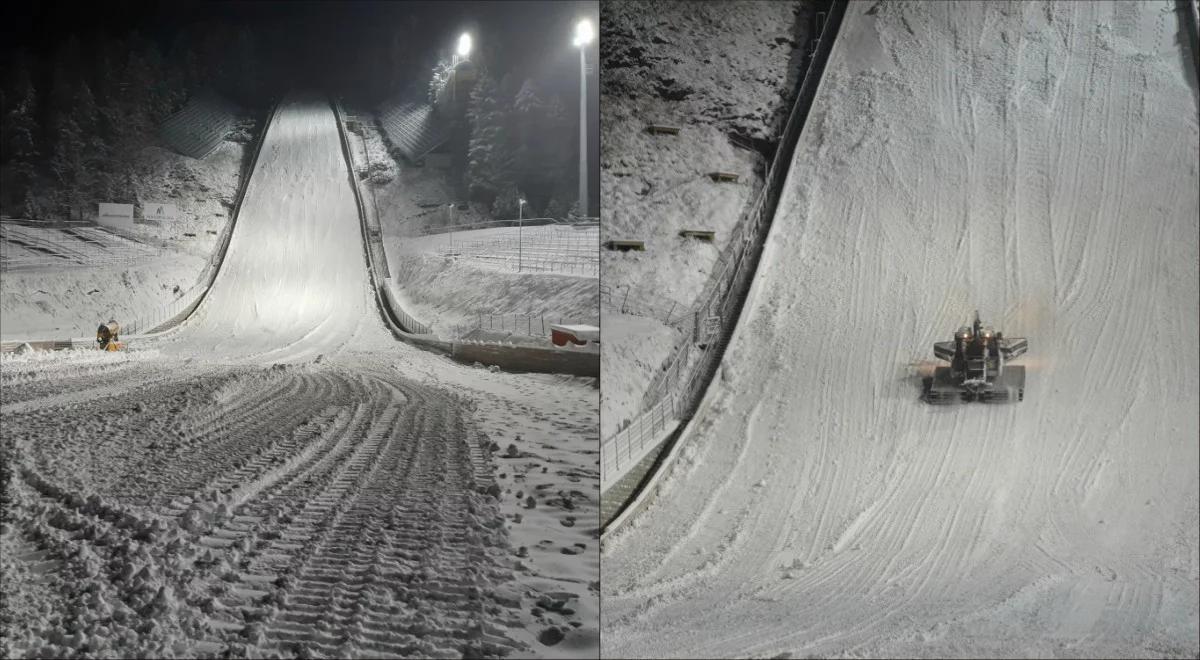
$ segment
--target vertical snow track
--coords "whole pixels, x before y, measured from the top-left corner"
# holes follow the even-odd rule
[[[294,98],[283,103],[265,137],[223,265],[207,297],[182,326],[127,356],[88,357],[3,372],[5,514],[15,531],[3,535],[4,575],[20,597],[0,604],[10,636],[0,644],[0,655],[232,655],[496,657],[530,649],[509,637],[526,627],[509,559],[510,541],[492,488],[490,454],[477,445],[472,402],[443,383],[472,382],[469,368],[394,341],[373,308],[359,224],[332,110],[324,99]]]
[[[1198,650],[1198,472],[1197,229],[1198,134],[1192,75],[1179,55],[1179,25],[1170,3],[854,3],[848,12],[790,172],[762,262],[720,375],[681,443],[682,457],[656,502],[605,546],[603,637],[605,657],[799,655],[1194,657]],[[1030,338],[1029,379],[1023,404],[933,409],[918,402],[920,375],[932,366],[931,347],[977,309],[1005,333]]]

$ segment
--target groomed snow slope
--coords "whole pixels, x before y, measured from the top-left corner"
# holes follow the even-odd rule
[[[336,657],[595,656],[598,645],[595,527],[581,523],[597,509],[596,393],[588,381],[488,372],[395,342],[371,301],[360,230],[332,110],[322,98],[286,101],[271,125],[222,269],[199,313],[168,337],[113,354],[84,351],[6,357],[3,363],[3,529],[0,533],[2,656],[62,656],[82,653],[123,657],[292,655]],[[522,462],[496,481],[488,443],[513,443]],[[544,513],[517,519],[503,489],[519,481]],[[558,440],[552,453],[535,444]]]
[[[257,362],[278,356],[301,360],[338,347],[355,335],[355,330],[373,312],[359,222],[336,127],[327,104],[320,100],[296,101],[282,110],[268,130],[257,165],[248,186],[235,233],[211,293],[180,334],[188,351],[206,351],[222,355],[253,353]],[[384,332],[381,324],[372,324],[369,331]]]
[[[760,270],[724,365],[674,474],[654,505],[605,545],[602,636],[604,657],[823,656],[1195,657],[1198,652],[1198,435],[1197,96],[1170,2],[1136,3],[852,3],[794,161]],[[934,408],[918,403],[919,381],[935,340],[943,340],[976,309],[1008,335],[1029,337],[1027,398],[1019,405]]]

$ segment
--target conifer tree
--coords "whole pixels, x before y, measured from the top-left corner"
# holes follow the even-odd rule
[[[471,131],[468,149],[468,167],[467,176],[468,190],[472,199],[490,204],[496,197],[512,180],[512,162],[505,125],[505,115],[494,79],[484,73],[476,83],[472,91],[468,113],[468,119]]]

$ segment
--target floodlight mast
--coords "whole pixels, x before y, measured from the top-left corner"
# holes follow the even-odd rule
[[[594,32],[590,20],[583,19],[577,23],[573,44],[580,49],[580,139],[579,211],[580,217],[588,217],[587,144],[586,79],[586,55],[587,45],[593,40]]]

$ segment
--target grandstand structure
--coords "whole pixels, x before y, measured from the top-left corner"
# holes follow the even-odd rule
[[[421,163],[426,155],[444,145],[450,137],[449,127],[444,125],[439,119],[432,106],[428,103],[402,102],[396,98],[380,105],[377,115],[380,125],[389,142],[408,161],[415,164]]]
[[[228,134],[235,126],[240,110],[236,105],[209,89],[192,96],[181,110],[164,121],[160,128],[160,135],[171,148],[183,155],[198,159],[204,158],[216,150]]]

